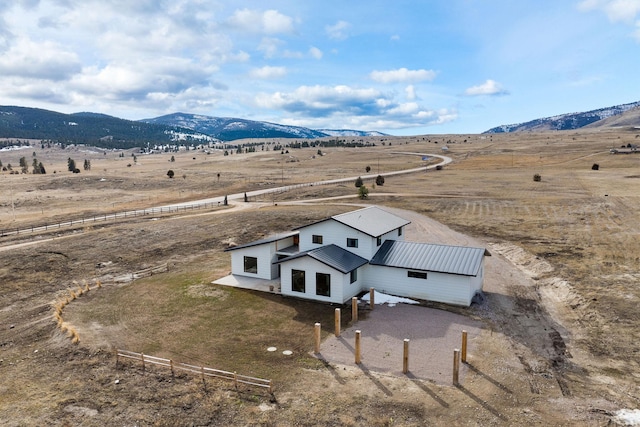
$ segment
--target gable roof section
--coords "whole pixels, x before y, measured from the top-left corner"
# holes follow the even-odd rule
[[[279,240],[283,240],[287,238],[292,237],[299,234],[296,230],[292,232],[278,234],[262,239],[247,243],[247,244],[240,245],[228,248],[224,250],[226,252],[245,248],[275,242]]]
[[[483,248],[453,246],[386,240],[370,262],[370,264],[384,266],[420,270],[468,276],[476,276],[482,265],[483,257],[490,254]]]
[[[411,223],[409,221],[384,210],[376,206],[371,206],[365,208],[333,216],[329,218],[304,226],[295,228],[297,230],[313,225],[330,220],[334,220],[347,226],[373,237],[377,237]]]
[[[308,256],[344,274],[348,273],[363,265],[368,264],[367,260],[340,247],[334,244],[329,245],[307,251],[301,252],[297,254],[278,261],[275,263],[282,263],[303,257]]]
[[[384,210],[376,206],[371,206],[366,208],[338,215],[333,216],[332,219],[357,230],[369,235],[373,237],[377,237],[411,223],[409,221]]]

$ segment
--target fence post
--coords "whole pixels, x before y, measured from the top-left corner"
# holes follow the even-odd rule
[[[233,376],[234,384],[234,386],[237,390],[238,386],[237,375],[237,372],[234,371]]]
[[[352,297],[352,322],[357,322],[358,320],[358,312],[357,297]]]
[[[321,324],[319,323],[315,323],[314,328],[314,353],[316,354],[320,353],[320,346],[321,328]]]
[[[453,368],[453,384],[457,386],[458,384],[459,386],[459,356],[460,350],[458,349],[454,349]]]
[[[335,337],[339,337],[341,333],[341,309],[336,307],[335,312]]]
[[[119,361],[119,352],[117,348],[116,350],[116,368],[118,367]]]
[[[356,329],[355,334],[355,363],[360,365],[361,361],[361,331]]]
[[[141,353],[141,359],[142,363],[143,371],[145,371],[145,365],[144,354]]]
[[[169,361],[170,363],[170,367],[172,375],[172,377],[176,375],[175,374],[173,360],[170,359]]]
[[[409,370],[409,344],[410,340],[408,339],[404,339],[403,358],[403,374],[407,374]]]
[[[371,287],[369,291],[370,301],[370,309],[372,310],[374,309],[375,301],[375,291],[373,287]]]
[[[466,363],[467,359],[467,331],[463,329],[462,334],[462,340],[461,355],[461,359],[462,363]]]

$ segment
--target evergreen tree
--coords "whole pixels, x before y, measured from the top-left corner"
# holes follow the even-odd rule
[[[91,169],[91,165],[90,160],[86,159],[84,161],[84,166],[83,166],[85,171],[89,171]]]
[[[363,185],[363,181],[361,177],[358,177],[355,182],[355,186],[359,188],[360,187]]]
[[[68,160],[68,170],[72,172],[76,172],[74,171],[78,168],[76,168],[76,164],[74,160],[73,159],[69,157]]]

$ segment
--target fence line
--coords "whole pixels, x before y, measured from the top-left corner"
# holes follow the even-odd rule
[[[269,393],[273,393],[272,381],[268,380],[244,375],[240,375],[235,372],[225,371],[202,366],[197,366],[184,363],[174,363],[173,360],[120,349],[116,350],[116,366],[119,364],[119,357],[137,360],[142,363],[143,371],[146,367],[146,363],[170,368],[172,375],[175,374],[175,370],[179,370],[200,375],[204,381],[205,377],[210,377],[217,378],[233,382],[236,389],[238,388],[238,384],[243,384],[268,389]]]
[[[149,208],[136,210],[97,215],[90,217],[74,220],[65,221],[57,223],[40,225],[35,225],[22,229],[18,228],[14,229],[4,229],[0,230],[0,237],[45,231],[87,223],[112,220],[157,214],[167,214],[190,210],[211,208],[221,206],[221,202],[212,202],[208,203],[198,203],[190,205],[170,206]]]

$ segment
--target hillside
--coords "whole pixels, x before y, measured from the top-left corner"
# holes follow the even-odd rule
[[[102,114],[84,112],[71,114],[65,114],[42,109],[10,106],[0,106],[0,138],[49,140],[66,144],[88,144],[104,148],[127,148],[140,147],[150,143],[168,143],[180,140],[193,142],[213,139],[205,135],[185,128],[131,121]]]
[[[282,125],[273,123],[226,117],[225,118],[183,113],[174,113],[160,117],[142,120],[141,122],[152,124],[159,124],[167,126],[177,126],[190,129],[197,132],[206,134],[223,141],[230,141],[239,139],[254,138],[317,138],[329,136],[325,133],[302,127]]]
[[[571,130],[586,127],[592,128],[622,126],[640,126],[640,101],[632,103],[603,108],[584,112],[563,114],[555,116],[537,119],[522,123],[498,126],[490,129],[484,133],[536,132],[554,130]]]

